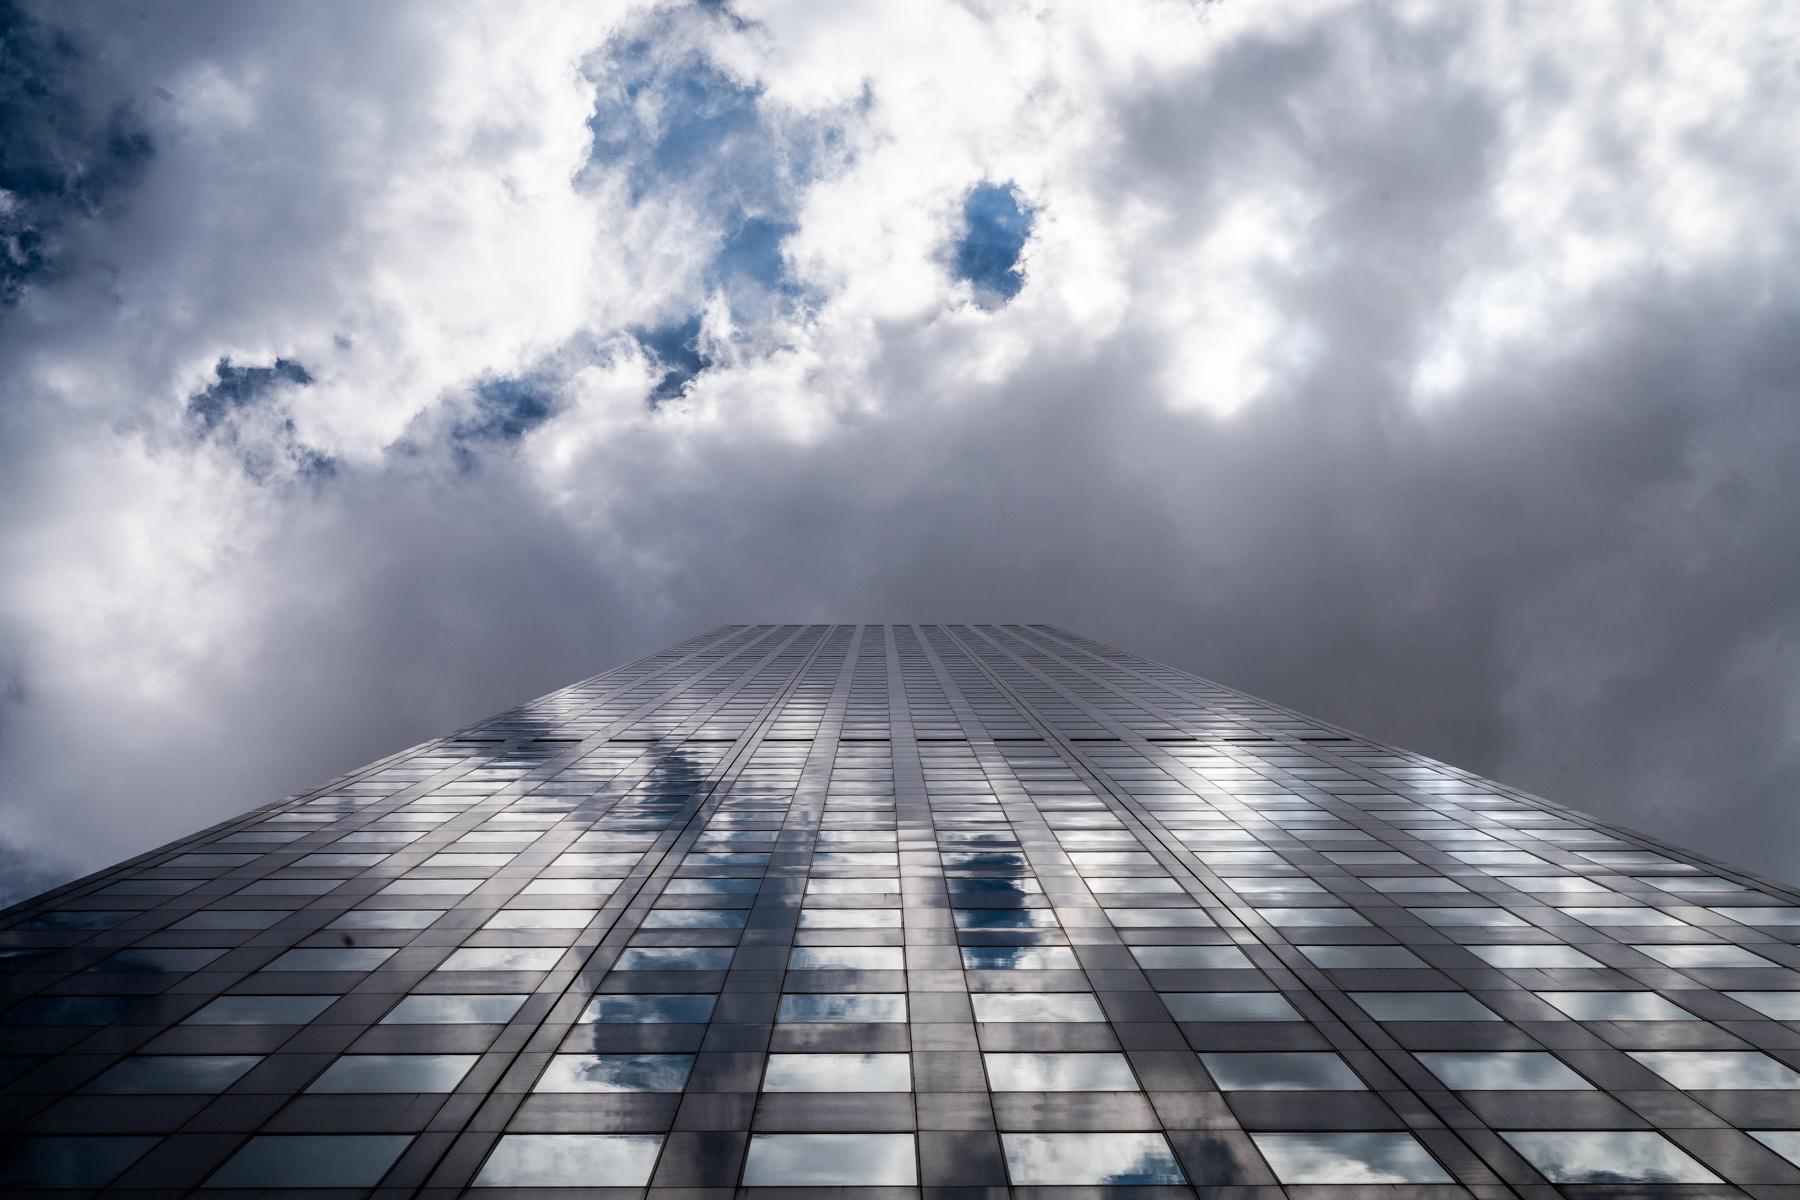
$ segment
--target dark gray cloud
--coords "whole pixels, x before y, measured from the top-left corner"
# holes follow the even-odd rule
[[[84,248],[55,280],[30,281],[0,347],[20,399],[0,410],[0,665],[0,788],[9,843],[41,872],[91,867],[726,620],[1049,620],[1783,878],[1797,878],[1800,520],[1789,482],[1800,446],[1795,145],[1781,6],[1732,22],[1703,7],[1546,9],[1509,24],[1469,6],[1320,5],[1266,13],[1147,4],[1049,18],[881,12],[799,24],[752,4],[601,18],[545,10],[520,31],[393,4],[373,10],[179,6],[152,28],[117,10],[81,10],[69,44],[109,69],[109,91],[71,67],[65,91],[104,111],[159,86],[144,176],[72,227]],[[1019,206],[965,262],[971,198],[1000,181]],[[188,408],[209,395],[232,435],[196,437]],[[292,446],[330,457],[333,472],[307,482]]]
[[[18,302],[26,288],[51,283],[65,271],[70,232],[108,213],[118,194],[134,184],[155,154],[155,144],[127,102],[103,87],[83,86],[92,69],[85,47],[53,24],[7,0],[0,4],[0,311]]]

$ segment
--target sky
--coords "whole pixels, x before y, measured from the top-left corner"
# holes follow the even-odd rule
[[[26,895],[726,621],[1050,621],[1782,879],[1800,879],[1800,203],[1800,8],[1785,0],[1511,2],[1084,0],[732,0],[728,3],[0,3],[0,895]]]

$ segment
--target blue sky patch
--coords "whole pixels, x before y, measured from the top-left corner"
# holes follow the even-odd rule
[[[255,405],[269,398],[276,390],[288,386],[303,387],[313,383],[313,377],[296,361],[278,357],[271,366],[236,366],[227,356],[220,359],[216,367],[217,381],[189,398],[186,408],[187,416],[206,431],[213,431],[235,411]]]
[[[695,276],[691,310],[705,305],[699,293],[724,296],[735,329],[754,332],[809,301],[807,290],[790,273],[781,244],[797,227],[798,204],[811,183],[842,168],[851,156],[845,124],[873,105],[868,91],[842,111],[821,116],[765,105],[760,87],[741,81],[698,50],[687,33],[736,18],[724,8],[664,10],[639,22],[630,34],[613,39],[584,62],[595,90],[589,159],[581,175],[584,187],[622,182],[632,204],[666,200],[679,203],[698,217],[717,250]],[[630,331],[671,370],[654,403],[672,397],[704,366],[692,348],[691,319],[662,329]]]
[[[516,442],[532,429],[548,420],[556,411],[554,396],[542,383],[528,378],[498,377],[482,381],[474,388],[477,402],[475,413],[453,426],[452,437],[461,442],[476,441]]]
[[[740,193],[738,200],[762,207],[775,199],[767,191],[778,179],[774,150],[758,111],[758,91],[737,82],[702,58],[687,57],[671,63],[658,56],[649,41],[635,40],[612,47],[600,67],[594,110],[587,123],[592,136],[589,168],[625,168],[634,204],[655,188],[689,184],[709,175],[729,176]]]
[[[955,247],[953,269],[956,277],[971,282],[980,301],[998,306],[1016,296],[1025,282],[1017,264],[1033,225],[1034,213],[1022,201],[1013,185],[984,182],[971,189],[963,204],[964,230]]]
[[[560,407],[548,374],[534,371],[523,376],[492,376],[475,384],[473,404],[450,425],[445,443],[459,470],[469,473],[477,469],[484,454],[494,449],[517,444],[526,434],[551,419]],[[410,437],[402,443],[401,451],[414,456],[426,447]]]
[[[680,396],[687,384],[710,364],[698,345],[702,319],[701,314],[695,314],[682,321],[656,328],[633,331],[639,343],[664,370],[648,399],[649,406],[654,409],[666,401]]]
[[[783,240],[798,228],[791,222],[760,217],[752,217],[742,221],[727,237],[713,264],[713,272],[718,281],[728,286],[740,282],[752,284],[766,290],[790,292],[797,290],[794,281],[788,276],[781,248]]]
[[[216,381],[188,398],[185,413],[198,438],[229,447],[247,475],[260,484],[284,476],[315,484],[336,474],[335,459],[300,440],[294,423],[278,400],[282,391],[310,386],[315,379],[298,361],[277,357],[271,365],[239,366],[222,357],[215,368]],[[254,425],[258,432],[248,435],[237,415],[265,407],[274,407],[280,418],[271,425]]]

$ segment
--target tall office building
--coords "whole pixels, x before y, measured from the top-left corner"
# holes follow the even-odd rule
[[[684,1197],[760,1196],[1091,1197],[1800,1197],[1800,905],[1791,891],[1503,786],[1049,626],[725,626],[32,900],[0,915],[4,971],[1,1189],[166,1197],[312,1189],[346,1195]]]

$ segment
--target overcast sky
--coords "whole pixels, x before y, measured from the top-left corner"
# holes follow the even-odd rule
[[[0,874],[15,895],[112,861],[726,620],[1049,620],[1782,878],[1800,879],[1800,5],[1752,2],[1413,3],[735,0],[722,4],[0,3]]]

